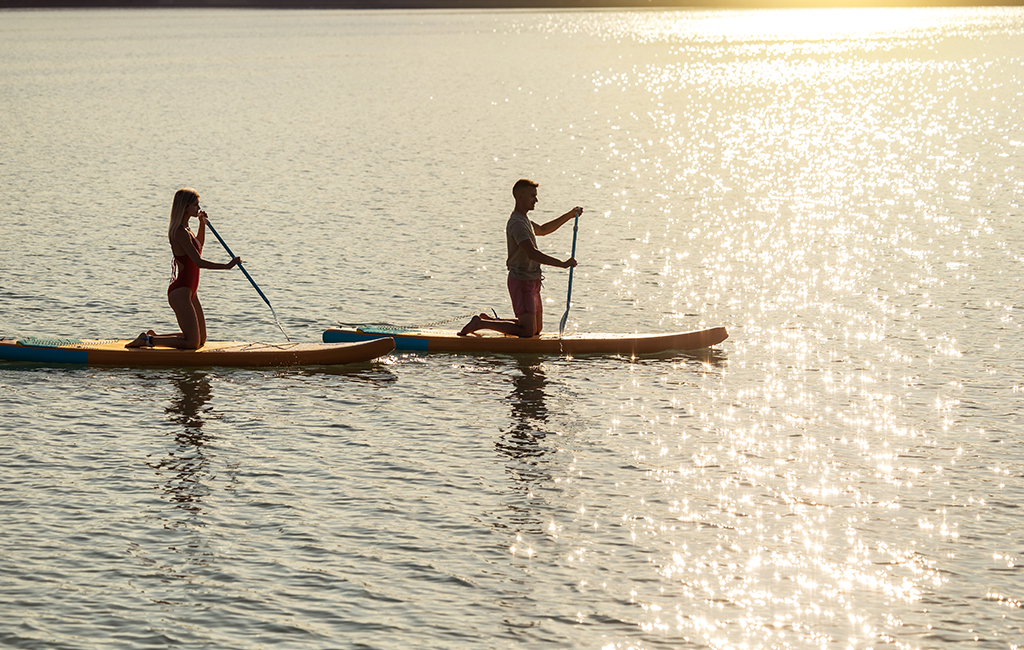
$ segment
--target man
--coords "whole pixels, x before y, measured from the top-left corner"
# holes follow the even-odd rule
[[[537,205],[537,183],[527,179],[521,179],[515,183],[512,192],[515,202],[515,208],[506,224],[506,235],[508,254],[506,265],[509,271],[507,284],[515,315],[515,319],[494,319],[484,314],[476,316],[458,333],[461,337],[482,329],[494,330],[508,335],[526,338],[538,335],[542,329],[543,308],[540,294],[542,277],[541,264],[565,268],[575,267],[577,263],[573,257],[562,261],[538,251],[535,236],[543,236],[554,232],[571,219],[582,213],[582,207],[576,207],[561,216],[542,225],[532,222],[527,215]]]

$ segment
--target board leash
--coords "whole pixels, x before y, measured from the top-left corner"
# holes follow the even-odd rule
[[[357,324],[343,323],[339,323],[340,326],[356,328],[361,327],[370,327],[381,330],[390,330],[395,332],[413,330],[432,329],[444,325],[469,319],[479,314],[479,309],[467,314],[421,324],[411,325],[399,325],[388,323],[363,323]],[[490,311],[494,314],[496,320],[499,318],[495,310],[491,307]]]
[[[276,324],[289,343],[290,339],[281,324],[269,300],[250,275],[241,263],[237,265],[262,299],[270,309]],[[213,226],[208,217],[205,220],[206,224],[232,259],[236,257],[226,243]]]

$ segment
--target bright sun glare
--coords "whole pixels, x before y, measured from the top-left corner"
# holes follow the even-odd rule
[[[820,9],[746,10],[734,12],[710,12],[695,20],[692,14],[684,21],[676,21],[670,30],[683,37],[738,39],[800,40],[821,40],[842,37],[863,37],[901,31],[921,26],[927,16],[908,8],[831,8]]]

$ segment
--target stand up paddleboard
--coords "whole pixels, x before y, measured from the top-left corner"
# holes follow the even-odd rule
[[[710,347],[724,341],[728,336],[725,328],[721,327],[689,332],[645,335],[635,334],[576,334],[559,338],[555,333],[529,338],[507,337],[497,333],[483,331],[460,338],[455,330],[358,327],[360,328],[332,327],[324,332],[322,338],[325,343],[365,341],[379,336],[389,336],[395,340],[396,349],[429,352],[579,355],[587,354],[636,355],[653,354],[670,351],[691,351]]]
[[[391,352],[395,347],[393,339],[386,337],[374,337],[355,343],[288,343],[278,344],[235,342],[208,342],[199,350],[181,350],[163,347],[126,348],[127,340],[31,339],[0,339],[0,360],[49,364],[82,364],[92,366],[155,367],[259,367],[350,364],[369,361]]]

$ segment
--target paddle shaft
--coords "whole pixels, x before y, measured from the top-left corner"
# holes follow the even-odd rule
[[[243,273],[262,299],[270,309],[277,325],[289,343],[290,339],[284,330],[269,300],[240,262],[237,266]],[[215,236],[228,254],[233,259],[236,257],[226,243],[213,226],[208,217],[205,220],[206,225]]]
[[[567,304],[566,309],[561,319],[559,329],[559,337],[561,338],[565,328],[571,305],[571,299],[573,276],[574,267],[570,267],[567,295]],[[575,258],[576,245],[577,239],[579,212],[577,211],[574,221],[572,249],[571,257]]]

